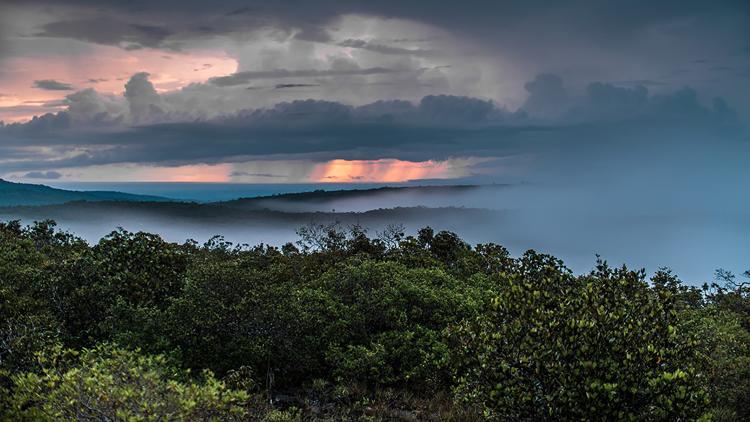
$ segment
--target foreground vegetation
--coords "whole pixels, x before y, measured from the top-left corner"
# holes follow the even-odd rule
[[[423,229],[413,237],[394,227],[371,238],[359,227],[310,226],[300,230],[301,241],[281,248],[234,246],[217,237],[204,245],[167,243],[154,234],[115,231],[93,246],[44,222],[28,227],[13,222],[0,224],[0,419],[17,420],[520,420],[747,420],[750,416],[750,299],[748,286],[728,272],[718,272],[718,282],[699,288],[684,286],[666,269],[646,281],[644,272],[612,267],[599,260],[589,274],[575,276],[556,258],[530,251],[515,259],[503,247],[491,244],[471,247],[454,234]]]

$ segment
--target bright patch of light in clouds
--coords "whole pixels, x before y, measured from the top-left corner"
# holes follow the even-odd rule
[[[415,162],[392,159],[383,159],[379,160],[333,160],[316,166],[309,176],[310,180],[316,182],[399,182],[409,180],[445,178],[456,177],[456,173],[461,173],[466,168],[454,168],[450,161],[433,161]]]
[[[132,164],[93,166],[58,171],[62,174],[61,181],[94,182],[104,180],[118,182],[153,182],[254,183],[391,183],[423,179],[446,179],[470,176],[472,166],[488,160],[479,158],[463,158],[440,161],[432,160],[418,162],[394,159],[364,160],[335,160],[319,163],[303,160],[264,161],[240,163],[201,164],[177,166],[153,166]],[[14,178],[23,179],[23,174],[17,174]]]

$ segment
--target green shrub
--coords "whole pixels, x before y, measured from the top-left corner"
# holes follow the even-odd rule
[[[248,406],[249,396],[246,392],[230,390],[209,372],[203,372],[201,382],[188,380],[187,374],[170,365],[163,356],[150,356],[109,346],[98,347],[80,352],[58,349],[46,354],[39,354],[40,371],[22,373],[12,376],[14,387],[9,413],[11,418],[22,420],[244,420],[249,412]]]
[[[750,333],[742,327],[740,318],[734,312],[720,309],[713,304],[705,308],[696,311],[692,310],[685,315],[685,319],[693,323],[696,331],[703,341],[702,348],[704,355],[705,371],[707,378],[712,404],[712,411],[713,419],[718,421],[733,420],[746,420],[750,419],[750,352]]]
[[[643,280],[643,274],[622,269],[613,271],[602,262],[590,276],[574,277],[553,265],[538,266],[533,273],[497,276],[500,292],[487,313],[454,329],[453,335],[456,357],[457,394],[464,402],[482,405],[487,416],[503,419],[559,420],[586,419],[684,420],[699,417],[708,403],[697,338],[682,323],[670,297],[656,294]]]
[[[326,349],[326,359],[336,377],[341,380],[363,382],[372,385],[410,385],[418,389],[427,389],[445,386],[449,377],[443,365],[447,357],[447,347],[441,333],[449,325],[479,313],[484,302],[482,291],[437,269],[413,269],[398,263],[369,261],[349,263],[331,270],[312,284],[312,290],[301,293],[300,299],[306,317],[319,324],[315,335],[318,343],[312,346]]]

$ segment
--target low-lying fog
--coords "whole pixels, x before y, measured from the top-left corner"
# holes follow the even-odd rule
[[[359,223],[369,228],[372,235],[388,224],[403,223],[409,234],[424,226],[454,231],[471,243],[494,242],[504,245],[517,255],[530,248],[559,256],[577,273],[591,270],[597,253],[612,264],[646,268],[650,272],[662,266],[669,266],[688,283],[711,281],[715,268],[725,268],[739,273],[750,268],[750,165],[750,143],[745,139],[712,143],[696,135],[694,139],[675,137],[655,143],[645,138],[634,143],[587,144],[586,152],[546,143],[543,154],[530,148],[523,153],[532,158],[526,172],[499,179],[509,183],[473,189],[416,192],[412,190],[390,191],[329,201],[309,200],[300,201],[268,200],[249,208],[241,203],[227,203],[223,205],[144,205],[120,207],[86,205],[50,207],[39,210],[7,210],[0,212],[2,219],[22,217],[27,221],[46,217],[57,219],[61,226],[94,242],[117,226],[133,231],[141,230],[158,233],[170,240],[180,242],[190,238],[201,241],[218,234],[233,242],[250,244],[265,243],[277,245],[297,240],[295,230],[306,223],[339,220],[343,225]],[[392,209],[413,206],[436,207],[459,207],[455,209]],[[391,210],[354,214],[384,208]],[[476,212],[475,207],[491,211]]]
[[[134,209],[114,209],[102,206],[71,210],[63,206],[46,211],[64,227],[94,243],[116,227],[159,233],[168,240],[179,242],[191,238],[202,242],[217,234],[235,243],[278,245],[298,239],[294,231],[304,224],[340,221],[343,226],[358,223],[368,227],[372,235],[390,223],[403,223],[409,234],[428,224],[437,230],[454,230],[470,243],[495,242],[504,245],[517,255],[530,248],[559,256],[577,273],[591,269],[597,253],[617,266],[623,263],[652,271],[662,266],[669,266],[686,281],[693,283],[710,281],[714,270],[721,267],[740,272],[750,268],[750,219],[746,208],[719,208],[714,205],[728,199],[722,189],[702,189],[703,198],[691,198],[690,192],[653,184],[638,197],[621,194],[622,189],[603,188],[593,194],[590,185],[587,189],[535,184],[518,184],[509,186],[490,186],[467,190],[421,194],[412,190],[390,192],[372,196],[313,203],[296,202],[278,203],[278,208],[291,213],[245,211],[207,205],[191,206],[177,211],[140,205]],[[464,207],[468,209],[431,209],[391,210],[361,214],[347,213],[399,206]],[[474,208],[490,209],[495,212],[475,212]],[[40,217],[26,215],[26,220]]]

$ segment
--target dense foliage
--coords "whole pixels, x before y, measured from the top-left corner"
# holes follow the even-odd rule
[[[247,406],[249,394],[243,391],[229,389],[209,372],[202,375],[202,382],[180,381],[189,378],[187,374],[171,366],[163,356],[150,356],[102,345],[94,349],[79,353],[54,349],[48,354],[39,354],[39,367],[37,371],[14,376],[14,405],[9,410],[9,415],[16,419],[91,420],[173,419],[188,420],[205,420],[213,418],[225,420],[244,420],[250,415]]]
[[[309,226],[300,230],[301,241],[281,247],[235,246],[215,237],[204,245],[168,243],[156,235],[118,230],[92,246],[44,221],[25,228],[17,222],[0,223],[0,418],[15,420],[213,420],[393,420],[559,420],[582,419],[633,420],[742,420],[750,417],[750,289],[731,273],[719,271],[716,283],[699,288],[684,286],[666,269],[647,280],[643,272],[611,267],[601,260],[589,274],[573,275],[557,258],[530,251],[515,259],[499,244],[470,246],[453,233],[422,229],[415,237],[394,226],[372,238],[360,227]]]

